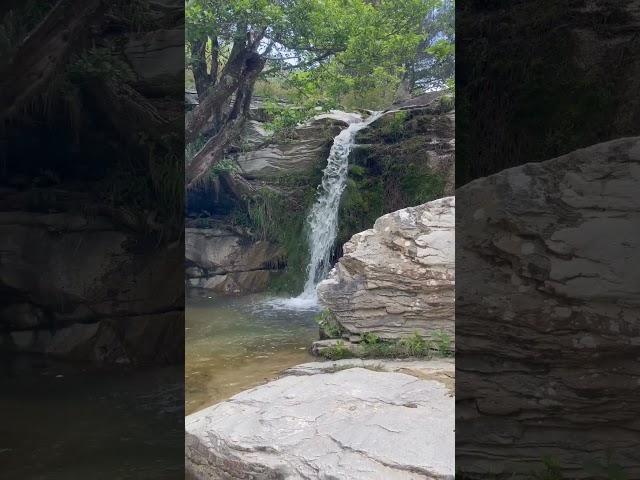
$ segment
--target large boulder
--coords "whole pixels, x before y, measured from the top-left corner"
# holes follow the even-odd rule
[[[455,197],[446,197],[415,207],[406,208],[380,217],[372,229],[356,234],[343,247],[344,254],[327,278],[318,285],[317,290],[321,304],[331,311],[342,328],[351,334],[373,333],[384,339],[393,339],[409,336],[416,332],[425,337],[430,337],[437,331],[444,331],[453,339],[454,331],[454,287],[455,283],[454,230]]]
[[[458,190],[457,285],[456,315],[458,388],[456,447],[457,463],[468,478],[520,478],[541,467],[543,457],[552,457],[563,470],[563,478],[597,478],[583,466],[592,461],[605,462],[609,452],[613,454],[612,461],[624,467],[627,478],[640,478],[639,422],[640,400],[637,394],[640,365],[637,360],[640,353],[640,255],[640,136],[601,143],[545,162],[522,165],[470,183]]]
[[[220,293],[235,294],[260,291],[265,289],[273,273],[277,272],[283,264],[283,249],[268,241],[254,241],[224,226],[209,228],[185,228],[185,257],[187,282],[189,286],[209,289]]]
[[[327,362],[301,365],[286,372],[282,378],[239,394],[226,401],[187,416],[185,445],[187,470],[197,479],[309,479],[378,480],[453,479],[455,454],[454,427],[454,400],[451,388],[454,366],[451,361],[382,362],[343,360],[332,364]]]

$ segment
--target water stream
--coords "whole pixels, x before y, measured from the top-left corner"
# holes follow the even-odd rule
[[[356,134],[361,130],[380,117],[382,112],[375,112],[366,119],[352,123],[335,137],[323,174],[322,182],[318,188],[319,195],[308,217],[308,241],[310,253],[310,259],[307,268],[307,278],[303,293],[297,298],[314,303],[316,299],[316,287],[319,282],[326,277],[330,269],[331,252],[337,236],[340,199],[345,188],[348,174],[348,158],[354,145]]]

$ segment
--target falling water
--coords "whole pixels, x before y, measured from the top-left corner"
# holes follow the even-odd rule
[[[330,255],[336,239],[338,224],[338,211],[341,197],[346,185],[348,170],[348,158],[354,143],[356,133],[380,117],[381,112],[376,112],[365,120],[352,123],[335,137],[327,162],[327,166],[324,170],[321,184],[318,188],[319,195],[307,219],[308,227],[308,240],[310,252],[310,259],[307,268],[307,278],[304,291],[298,298],[303,299],[316,300],[316,286],[319,281],[326,277],[330,268]]]

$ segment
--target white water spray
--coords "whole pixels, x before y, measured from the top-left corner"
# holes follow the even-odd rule
[[[324,170],[321,184],[318,188],[318,197],[307,219],[308,225],[308,242],[310,250],[310,259],[307,268],[307,278],[303,293],[297,298],[301,300],[306,299],[315,303],[316,297],[316,285],[327,276],[330,268],[330,257],[337,235],[339,206],[341,197],[346,185],[348,170],[348,158],[352,149],[357,132],[379,118],[382,112],[376,112],[365,120],[352,123],[335,137],[327,162],[327,166]]]
[[[277,298],[267,302],[269,307],[277,309],[317,310],[318,306],[316,291],[317,284],[328,275],[330,267],[330,256],[337,236],[338,220],[338,212],[341,196],[346,186],[348,170],[348,158],[353,146],[357,132],[364,128],[381,116],[382,112],[375,112],[364,121],[360,116],[350,115],[342,118],[348,119],[350,125],[338,134],[334,139],[323,175],[322,181],[318,188],[318,197],[307,218],[308,228],[308,241],[310,252],[310,259],[307,268],[307,278],[303,293],[293,298]]]

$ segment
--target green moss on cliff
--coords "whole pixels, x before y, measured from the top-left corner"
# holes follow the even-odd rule
[[[386,115],[361,134],[357,141],[361,145],[352,152],[348,181],[341,202],[339,216],[338,249],[356,233],[371,228],[377,218],[387,213],[411,206],[422,204],[446,195],[446,170],[435,171],[429,158],[441,145],[432,141],[441,135],[446,143],[447,135],[453,135],[451,124],[438,112],[417,109],[417,111],[401,111]],[[453,156],[449,167],[453,169]]]

